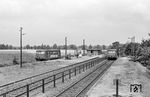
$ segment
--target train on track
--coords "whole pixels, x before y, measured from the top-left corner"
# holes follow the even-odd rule
[[[118,56],[117,55],[116,49],[108,49],[106,54],[106,58],[109,60],[116,60]]]
[[[38,61],[44,61],[48,60],[57,59],[61,58],[61,51],[58,49],[47,49],[45,50],[36,50],[36,54],[35,59]]]

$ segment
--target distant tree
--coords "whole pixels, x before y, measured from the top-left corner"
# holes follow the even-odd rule
[[[97,49],[102,49],[102,46],[98,45],[96,45],[92,48]]]
[[[57,45],[58,49],[65,49],[65,46],[63,45],[58,45],[58,47]]]
[[[70,46],[69,44],[69,49],[73,49],[73,50],[77,49],[77,46],[73,44],[71,44]]]
[[[56,42],[53,46],[53,49],[57,49],[58,48]]]
[[[105,50],[106,48],[106,46],[104,45],[102,45],[102,49]]]
[[[9,49],[13,49],[13,46],[11,45],[9,45]]]
[[[141,43],[141,47],[150,47],[150,39],[145,40],[143,39]]]
[[[89,46],[85,45],[85,49],[88,49],[88,47]]]
[[[113,47],[114,46],[110,45],[106,48],[108,49],[112,49]]]
[[[29,44],[24,47],[27,49],[31,49],[31,46]]]
[[[76,48],[80,49],[83,49],[83,45],[80,45]]]
[[[46,47],[47,49],[51,49],[51,48],[48,44]]]
[[[93,48],[92,45],[89,45],[88,49],[92,49]]]
[[[34,44],[33,49],[37,49],[37,46],[35,45]]]
[[[118,49],[120,43],[117,41],[115,42],[113,42],[112,45],[112,49]]]
[[[43,44],[38,46],[40,50],[41,49],[44,49],[44,45]]]
[[[128,55],[133,55],[131,56],[139,54],[140,48],[140,44],[138,43],[130,43],[126,46],[125,50],[125,54]]]

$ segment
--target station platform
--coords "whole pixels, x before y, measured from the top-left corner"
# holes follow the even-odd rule
[[[117,97],[115,96],[116,92],[116,83],[115,85],[116,80],[114,79],[119,79],[119,83],[118,88],[119,86],[118,92],[120,96],[118,97],[150,97],[150,91],[149,93],[150,87],[150,75],[147,73],[146,68],[141,65],[141,64],[130,61],[129,62],[129,58],[125,57],[121,57],[123,58],[118,58],[112,65],[105,73],[91,88],[88,92],[87,91],[86,97]]]

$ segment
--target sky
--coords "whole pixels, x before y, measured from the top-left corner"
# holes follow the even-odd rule
[[[63,45],[66,36],[68,40],[68,44],[82,45],[83,38],[87,45],[93,44],[91,45],[109,45],[117,40],[121,43],[125,43],[130,40],[127,38],[135,36],[135,41],[140,43],[142,39],[147,39],[150,31],[150,0],[0,0],[0,43],[9,44],[19,46],[20,33],[19,31],[20,27],[23,27],[23,33],[26,33],[23,36],[23,45],[36,45],[47,44],[52,45],[55,43],[59,45]]]

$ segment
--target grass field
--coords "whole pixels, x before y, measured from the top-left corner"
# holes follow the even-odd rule
[[[18,64],[20,60],[20,52],[16,50],[1,50],[0,53],[0,67],[14,65],[16,64],[13,64],[14,57],[16,60]],[[35,54],[30,52],[23,51],[23,63],[28,63],[37,61],[35,59]]]
[[[13,64],[13,61],[15,57],[16,59],[18,64],[20,62],[20,54],[19,50],[0,50],[0,67],[8,66],[13,65],[17,65],[17,64]],[[36,61],[35,58],[35,56],[36,50],[23,50],[23,63],[31,63]],[[74,50],[67,50],[67,53],[72,55],[76,52]],[[65,50],[61,50],[61,55],[64,56],[65,52]]]

